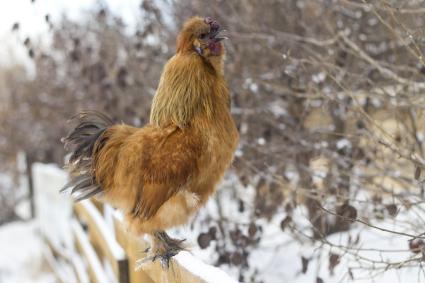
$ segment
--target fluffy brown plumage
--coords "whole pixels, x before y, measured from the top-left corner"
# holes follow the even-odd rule
[[[124,211],[131,231],[138,234],[147,233],[153,235],[153,259],[158,257],[168,263],[168,259],[180,250],[179,241],[169,238],[163,230],[186,223],[189,217],[199,209],[209,198],[232,160],[238,139],[238,133],[230,113],[230,96],[223,74],[224,47],[219,36],[220,25],[210,18],[193,17],[185,23],[178,37],[176,54],[165,65],[152,106],[149,124],[142,128],[138,128],[122,124],[114,124],[105,115],[91,111],[82,112],[76,119],[78,124],[65,139],[65,145],[72,153],[69,163],[72,180],[64,189],[70,188],[77,200],[95,196]]]

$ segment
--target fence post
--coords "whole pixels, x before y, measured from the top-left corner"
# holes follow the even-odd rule
[[[32,165],[34,161],[32,157],[32,155],[27,153],[28,154],[24,154],[25,161],[26,165],[27,176],[28,184],[28,189],[30,205],[30,212],[31,218],[35,218],[36,215],[35,210],[35,206],[34,187],[33,182]]]

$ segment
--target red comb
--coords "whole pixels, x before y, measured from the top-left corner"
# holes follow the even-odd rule
[[[220,27],[219,23],[217,21],[210,17],[206,17],[204,20],[206,24],[210,25],[211,30],[214,31],[219,29]]]

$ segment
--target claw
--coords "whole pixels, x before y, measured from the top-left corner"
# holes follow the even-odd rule
[[[146,254],[150,251],[151,247],[148,247],[142,252]]]
[[[143,252],[146,254],[151,254],[136,261],[136,265],[135,270],[140,270],[142,267],[150,262],[154,262],[157,260],[159,261],[163,269],[168,269],[169,267],[171,258],[176,255],[181,251],[186,249],[181,245],[186,239],[181,240],[173,239],[169,237],[166,233],[161,231],[155,234],[156,243],[153,248],[149,247]]]
[[[141,269],[150,262],[154,262],[158,259],[161,265],[164,269],[168,269],[172,257],[178,254],[178,251],[170,251],[163,255],[157,255],[147,256],[136,261],[135,271],[137,271]]]
[[[171,257],[170,257],[167,255],[164,256],[159,258],[160,262],[161,265],[163,269],[168,269],[169,267],[169,265]]]
[[[134,270],[137,271],[141,270],[147,263],[153,259],[153,257],[146,257],[142,258],[137,260],[136,259],[135,266]]]

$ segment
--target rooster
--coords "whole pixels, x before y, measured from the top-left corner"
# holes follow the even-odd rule
[[[150,259],[154,260],[158,259],[167,266],[171,257],[183,249],[182,240],[174,239],[168,236],[165,230],[186,223],[193,214],[207,202],[232,160],[238,141],[239,135],[230,111],[230,95],[223,73],[223,66],[225,51],[219,23],[211,18],[193,17],[184,24],[178,36],[176,54],[166,63],[152,104],[149,124],[141,128],[123,124],[115,124],[105,115],[95,111],[83,111],[74,118],[76,125],[64,139],[65,146],[71,153],[67,166],[71,176],[70,182],[61,190],[70,190],[76,201],[94,197],[123,211],[130,231],[138,235],[148,234],[151,238]]]

